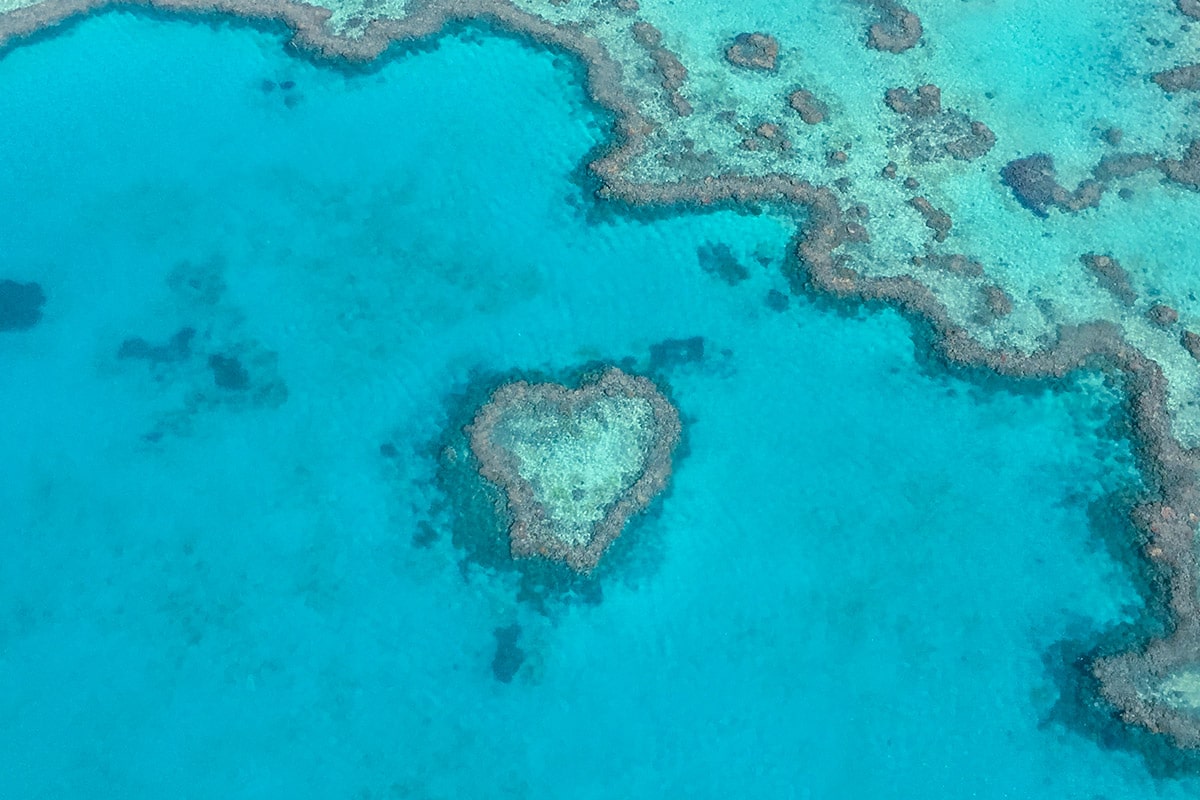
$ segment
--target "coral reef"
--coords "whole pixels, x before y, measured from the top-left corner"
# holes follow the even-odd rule
[[[666,485],[672,470],[671,454],[681,432],[678,412],[649,380],[611,368],[594,380],[572,390],[557,384],[535,384],[519,381],[500,387],[477,414],[468,431],[471,449],[478,461],[480,474],[503,491],[508,514],[510,549],[514,558],[540,556],[565,562],[579,573],[591,572],[632,515],[643,509]]]
[[[156,11],[232,14],[256,20],[280,20],[292,30],[290,46],[317,58],[354,62],[373,60],[394,41],[413,42],[436,34],[452,21],[479,19],[578,58],[585,66],[587,95],[615,117],[612,142],[587,165],[600,198],[671,209],[740,206],[794,209],[799,228],[794,255],[783,267],[791,288],[847,303],[880,302],[895,305],[921,326],[935,358],[1013,378],[1058,378],[1080,369],[1104,369],[1123,389],[1150,496],[1133,517],[1146,559],[1164,576],[1160,586],[1170,634],[1093,662],[1101,693],[1127,722],[1169,735],[1180,745],[1200,748],[1200,725],[1193,708],[1196,655],[1200,650],[1195,529],[1200,509],[1197,481],[1200,454],[1184,446],[1172,426],[1172,409],[1166,367],[1185,377],[1174,357],[1200,360],[1200,335],[1184,328],[1179,337],[1126,335],[1131,318],[1145,325],[1196,325],[1191,318],[1178,323],[1161,311],[1152,323],[1141,310],[1111,321],[1059,325],[1051,320],[1032,345],[972,329],[941,281],[923,283],[916,275],[942,274],[977,303],[974,319],[989,322],[1019,318],[1030,298],[991,281],[975,259],[929,252],[917,258],[870,252],[866,216],[842,207],[845,195],[865,173],[849,160],[844,142],[820,142],[814,152],[841,153],[823,170],[819,158],[783,160],[786,127],[820,108],[794,108],[801,117],[770,137],[754,129],[753,138],[773,144],[716,155],[690,140],[671,139],[670,125],[683,115],[675,98],[686,75],[683,58],[669,53],[648,27],[632,31],[627,14],[639,13],[635,0],[556,7],[555,16],[527,11],[508,0],[427,0],[409,5],[401,17],[380,16],[341,28],[330,9],[284,0],[154,0]],[[1055,208],[1068,213],[1098,205],[1109,183],[1154,170],[1183,188],[1200,190],[1200,144],[1192,143],[1180,159],[1139,153],[1106,155],[1073,191],[1059,184],[1052,155],[1040,153],[1011,161],[1001,170],[1001,180],[1024,207],[1045,218]],[[987,125],[941,107],[940,91],[889,96],[889,105],[904,118],[894,144],[908,148],[908,163],[877,166],[900,153],[888,153],[868,168],[881,181],[902,176],[910,194],[920,185],[911,167],[940,160],[939,169],[962,168],[955,162],[986,156],[996,140]],[[561,539],[546,519],[526,517],[512,544],[515,555],[537,554],[539,545],[586,572],[603,551],[603,537],[621,532],[606,515],[583,554],[571,543],[584,538],[577,529]],[[0,46],[107,4],[111,0],[41,0],[0,14]],[[871,0],[880,15],[865,39],[873,49],[902,53],[922,40],[921,20],[891,0]],[[779,106],[787,87],[771,86],[779,44],[766,34],[744,34],[733,43],[731,63],[753,70]],[[1185,64],[1148,76],[1169,93],[1196,88],[1197,64]],[[518,510],[540,508],[520,486],[514,464],[509,465]],[[881,226],[915,216],[882,207],[876,218]],[[688,100],[693,123],[707,111],[699,91]],[[604,22],[563,16],[562,7],[584,14],[612,14]],[[1176,0],[1178,12],[1195,17],[1193,0]],[[674,113],[654,115],[665,90]],[[897,205],[911,198],[894,184]],[[878,264],[912,273],[880,270]]]

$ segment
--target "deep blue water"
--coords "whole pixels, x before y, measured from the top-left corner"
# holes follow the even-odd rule
[[[1191,797],[1195,779],[1154,777],[1136,752],[1105,749],[1083,730],[1063,655],[1143,613],[1133,569],[1088,513],[1112,493],[1137,488],[1126,442],[1113,433],[1114,398],[1095,381],[1053,390],[984,388],[916,362],[911,326],[892,311],[842,315],[799,297],[782,313],[766,305],[793,230],[787,219],[722,213],[651,218],[593,201],[575,179],[582,159],[604,139],[608,119],[587,106],[574,65],[513,40],[472,31],[351,76],[289,57],[276,36],[253,30],[107,13],[0,58],[0,277],[42,284],[45,318],[30,331],[1,333],[0,797],[638,798]],[[431,450],[478,374],[568,372],[588,362],[626,360],[647,371],[656,342],[703,336],[705,357],[656,369],[686,419],[686,447],[669,494],[637,528],[636,543],[602,579],[602,599],[536,608],[521,599],[513,574],[460,566]],[[723,242],[751,274],[733,287],[703,269],[697,253]],[[523,660],[510,683],[494,675],[495,630],[517,624]],[[249,386],[216,379],[221,359],[235,359]]]

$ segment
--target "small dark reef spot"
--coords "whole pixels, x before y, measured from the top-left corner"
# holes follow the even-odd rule
[[[730,248],[723,243],[713,243],[709,242],[700,246],[697,251],[698,258],[702,269],[708,274],[718,278],[730,285],[734,285],[749,278],[749,271],[738,260]]]
[[[188,359],[191,354],[191,344],[196,332],[194,328],[184,327],[175,333],[164,345],[154,345],[140,337],[132,337],[123,341],[118,349],[117,358],[122,359],[132,359],[145,360],[152,363],[179,362]]]
[[[0,279],[0,331],[29,330],[39,323],[42,317],[42,310],[46,297],[40,285],[34,282],[22,283],[6,279]]]
[[[433,543],[437,541],[438,535],[436,528],[427,521],[422,521],[418,523],[417,530],[413,533],[412,540],[412,546],[423,549],[431,547]]]
[[[652,371],[670,370],[683,365],[700,362],[705,358],[705,339],[701,336],[695,336],[684,339],[666,339],[650,346],[650,366]]]
[[[496,648],[492,663],[492,671],[496,680],[503,683],[510,683],[513,679],[525,660],[525,652],[517,645],[521,632],[521,626],[515,623],[509,626],[499,627],[493,631],[496,641]]]
[[[244,391],[250,387],[250,377],[248,372],[236,357],[214,354],[209,357],[208,365],[213,375],[214,382],[219,388],[238,391]]]

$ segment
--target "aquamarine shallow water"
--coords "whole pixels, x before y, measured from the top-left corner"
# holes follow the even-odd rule
[[[471,31],[355,76],[290,58],[275,35],[244,29],[107,13],[0,59],[0,237],[5,278],[42,283],[49,298],[39,327],[0,338],[3,541],[0,585],[0,797],[539,797],[1190,797],[1200,786],[1194,778],[1155,778],[1135,753],[1105,749],[1054,714],[1062,683],[1053,654],[1059,641],[1086,642],[1142,613],[1133,577],[1088,521],[1088,504],[1136,483],[1125,445],[1106,428],[1113,400],[1091,386],[1058,393],[991,391],[917,366],[910,327],[891,311],[848,318],[795,298],[785,314],[765,305],[792,232],[787,220],[727,213],[651,219],[594,204],[571,178],[607,123],[586,105],[573,65],[513,40]],[[547,617],[519,601],[510,577],[474,574],[465,582],[444,529],[430,548],[411,544],[422,520],[442,524],[428,443],[440,437],[449,401],[477,371],[569,370],[588,360],[632,358],[645,369],[655,342],[702,335],[707,357],[661,374],[685,418],[688,449],[657,515],[642,522],[626,574],[608,576],[600,604],[557,605]],[[116,356],[122,341],[135,336],[160,344],[185,326],[196,329],[189,358],[155,365]],[[518,622],[526,658],[511,684],[493,678],[494,629]],[[700,269],[697,247],[724,241],[752,272],[733,288]],[[252,391],[216,387],[207,357],[233,355],[248,367]]]

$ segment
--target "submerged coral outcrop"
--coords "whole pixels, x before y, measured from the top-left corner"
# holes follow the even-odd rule
[[[672,453],[681,431],[678,412],[650,380],[612,368],[574,390],[558,384],[518,381],[501,386],[479,411],[468,431],[471,449],[479,464],[480,474],[502,490],[510,522],[508,532],[513,557],[541,556],[564,562],[583,574],[593,569],[631,516],[644,509],[666,485],[672,470]]]
[[[41,286],[36,283],[22,283],[2,278],[0,282],[0,331],[9,331],[26,330],[34,327],[41,320],[43,307],[46,298]]]

